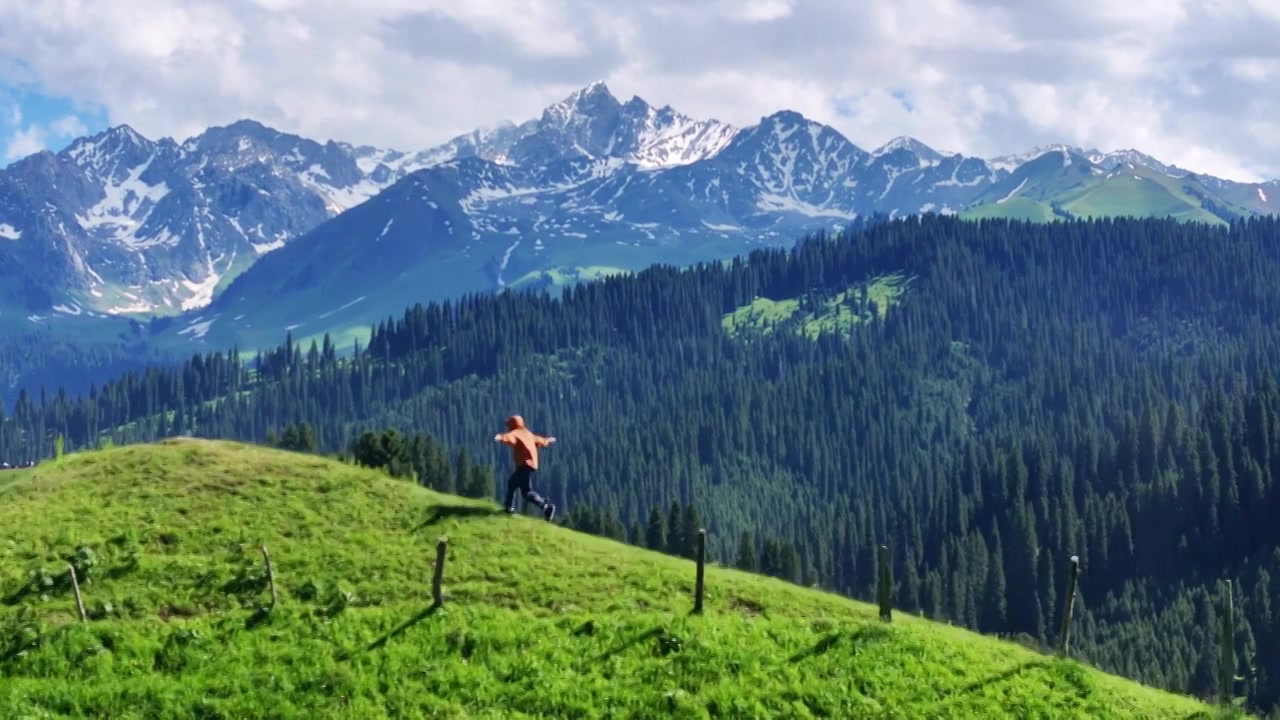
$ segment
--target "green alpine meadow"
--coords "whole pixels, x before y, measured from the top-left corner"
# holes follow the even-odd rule
[[[886,623],[873,605],[714,564],[705,569],[704,611],[694,614],[695,563],[551,524],[534,515],[507,515],[491,502],[435,492],[387,473],[309,454],[225,441],[175,439],[75,453],[0,477],[0,718],[655,718],[1211,718],[1217,712],[1198,701],[1105,674],[1086,665],[896,610]],[[438,548],[445,546],[440,606],[431,591]]]

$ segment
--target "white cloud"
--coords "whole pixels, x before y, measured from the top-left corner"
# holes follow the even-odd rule
[[[67,115],[60,117],[45,125],[28,123],[26,127],[22,127],[24,116],[20,106],[15,103],[11,111],[11,122],[13,129],[5,148],[5,162],[11,162],[46,149],[50,146],[50,136],[63,139],[79,137],[89,133],[87,128],[81,119],[74,115]]]
[[[1280,111],[1280,95],[1269,90],[1280,76],[1280,0],[878,0],[852,4],[843,0],[594,0],[364,0],[135,0],[129,3],[0,0],[0,77],[33,76],[46,91],[104,105],[113,123],[126,122],[147,135],[185,137],[244,116],[312,137],[416,150],[501,119],[523,120],[592,80],[603,79],[624,99],[633,95],[695,115],[747,125],[779,109],[792,109],[833,126],[868,150],[902,133],[942,149],[991,156],[1058,141],[1106,149],[1134,147],[1193,170],[1246,179],[1280,176],[1280,145],[1264,133]]]
[[[84,135],[88,132],[87,128],[79,118],[73,115],[66,115],[50,123],[49,129],[59,136],[66,137],[80,137]]]
[[[41,151],[46,148],[46,137],[44,131],[36,125],[23,129],[15,130],[8,142],[5,153],[6,161],[13,161]]]

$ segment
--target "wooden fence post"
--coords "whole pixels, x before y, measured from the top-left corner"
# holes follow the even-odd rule
[[[264,558],[271,595],[271,605],[273,609],[278,601],[278,596],[271,559],[266,544],[261,544],[261,551]]]
[[[442,606],[444,602],[442,586],[442,580],[448,541],[447,536],[442,536],[438,539],[437,546],[437,552],[432,585],[433,599],[434,605],[438,607]]]
[[[1070,633],[1074,602],[1076,594],[1079,569],[1079,559],[1077,555],[1072,555],[1070,559],[1070,567],[1068,585],[1068,590],[1061,623],[1060,638],[1060,655],[1067,656],[1069,652]]]
[[[68,562],[68,569],[77,605],[79,617],[82,623],[86,621],[87,617],[75,569],[73,564]]]
[[[706,535],[705,529],[699,528],[697,537],[695,597],[694,614],[701,614],[703,611],[704,589],[705,534]]]
[[[1223,618],[1221,642],[1220,669],[1219,667],[1220,701],[1224,706],[1231,704],[1234,693],[1235,657],[1234,658],[1232,584],[1231,580],[1227,580]]]
[[[880,619],[886,622],[891,622],[892,611],[891,606],[891,588],[892,578],[889,557],[889,551],[887,545],[881,544],[879,548],[879,578],[878,595]]]

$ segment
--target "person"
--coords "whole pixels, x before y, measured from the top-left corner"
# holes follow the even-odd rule
[[[495,435],[494,440],[511,446],[513,450],[513,460],[515,467],[508,480],[505,507],[508,513],[515,513],[514,501],[516,492],[520,491],[526,500],[543,510],[544,517],[549,521],[553,520],[556,510],[556,505],[533,489],[533,478],[539,466],[539,448],[547,447],[556,442],[556,437],[545,437],[535,434],[526,427],[524,420],[521,415],[511,415],[506,422],[508,432]]]

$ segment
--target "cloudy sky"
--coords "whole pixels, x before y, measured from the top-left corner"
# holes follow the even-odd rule
[[[541,0],[0,0],[0,164],[111,124],[127,123],[148,137],[185,137],[244,116],[311,137],[406,149],[423,148],[500,119],[523,120],[595,79],[603,79],[621,100],[633,95],[692,114],[746,126],[779,109],[793,109],[836,128],[867,150],[905,133],[944,150],[992,157],[1058,141],[1106,150],[1132,147],[1193,170],[1247,181],[1280,175],[1280,0]]]

